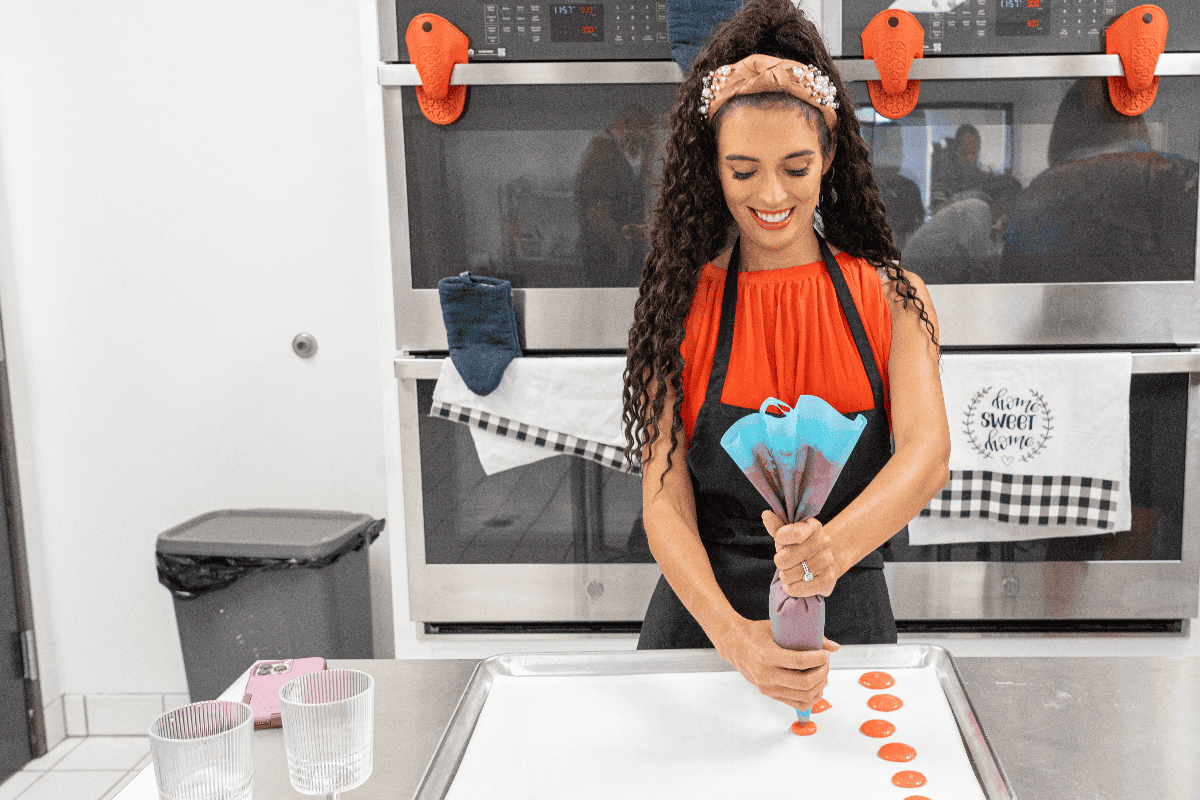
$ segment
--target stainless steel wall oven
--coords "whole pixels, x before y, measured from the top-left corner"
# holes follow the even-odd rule
[[[925,54],[910,71],[922,84],[917,109],[896,121],[873,110],[865,83],[879,74],[862,56],[858,33],[887,3],[883,0],[828,0],[812,6],[854,95],[890,221],[909,267],[930,283],[946,353],[1130,352],[1134,367],[1130,398],[1131,529],[1110,535],[915,547],[901,530],[885,550],[893,604],[902,630],[1061,629],[1176,630],[1197,613],[1200,575],[1200,270],[1197,255],[1197,164],[1200,160],[1200,8],[1188,0],[1160,3],[1171,21],[1156,100],[1150,111],[1109,132],[1112,115],[1069,115],[1072,102],[1091,109],[1104,97],[1104,78],[1123,74],[1119,56],[1103,54],[1105,25],[1134,5],[1130,0],[940,0],[916,15],[926,31]],[[447,346],[436,290],[437,280],[466,270],[511,280],[525,355],[622,357],[645,245],[639,236],[656,179],[654,154],[680,75],[666,43],[665,2],[587,5],[593,36],[585,42],[561,27],[584,13],[584,6],[442,0],[417,6],[405,0],[380,0],[381,52],[392,227],[398,380],[411,613],[430,630],[634,630],[658,574],[641,532],[638,478],[566,455],[488,476],[481,470],[468,429],[429,416],[433,389]],[[453,82],[469,86],[466,113],[450,126],[433,125],[420,114],[412,88],[421,82],[403,44],[409,19],[425,11],[443,15],[470,37],[473,63],[454,67]],[[990,237],[973,245],[928,235],[940,212],[973,192],[984,192],[993,207]],[[642,152],[598,167],[588,157],[622,125],[639,130]],[[604,204],[624,242],[617,248],[593,235],[588,210]],[[589,168],[615,175],[622,204],[600,197]],[[1066,168],[1087,191],[1068,198],[1046,181]]]

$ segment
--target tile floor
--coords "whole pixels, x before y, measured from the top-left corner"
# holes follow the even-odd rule
[[[144,736],[93,736],[67,738],[44,756],[31,762],[0,785],[0,800],[111,800],[150,761],[148,737]]]

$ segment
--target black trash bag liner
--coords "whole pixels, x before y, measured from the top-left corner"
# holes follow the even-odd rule
[[[194,599],[210,592],[228,587],[240,578],[255,573],[281,570],[322,568],[332,564],[345,555],[371,545],[378,537],[387,521],[380,519],[374,521],[365,529],[349,539],[336,551],[320,558],[310,559],[249,558],[244,557],[196,556],[156,553],[158,580],[178,599]]]

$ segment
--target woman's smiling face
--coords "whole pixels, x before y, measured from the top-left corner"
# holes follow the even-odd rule
[[[816,246],[813,219],[819,196],[825,162],[816,125],[795,107],[739,105],[725,109],[717,133],[718,170],[725,200],[739,228],[744,253],[760,252],[769,263],[759,261],[759,268],[794,265],[808,261],[792,261],[803,256]],[[746,268],[753,268],[754,259],[749,259]]]

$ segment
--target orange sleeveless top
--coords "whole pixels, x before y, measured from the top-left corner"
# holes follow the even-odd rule
[[[739,273],[735,326],[730,362],[720,402],[757,411],[764,399],[772,396],[790,404],[803,394],[819,396],[843,414],[873,408],[870,384],[823,261],[782,269]],[[716,347],[726,272],[710,262],[702,268],[687,321],[681,351],[684,359],[682,419],[689,442],[706,392]],[[888,367],[891,339],[890,315],[879,273],[865,260],[843,252],[836,255],[863,323],[883,383],[885,408],[890,422]]]

